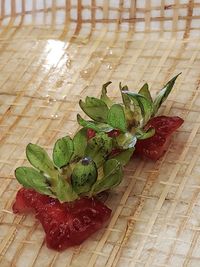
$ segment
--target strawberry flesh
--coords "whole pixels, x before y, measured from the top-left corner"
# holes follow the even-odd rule
[[[148,129],[153,127],[155,129],[155,133],[154,136],[144,140],[138,140],[136,144],[135,151],[135,153],[141,156],[149,158],[153,160],[157,160],[164,154],[168,147],[170,143],[170,139],[173,132],[177,130],[183,123],[184,121],[180,117],[174,116],[176,117],[159,116],[151,119],[150,120],[145,127],[145,130],[149,130]]]
[[[92,198],[82,198],[73,202],[69,203],[61,203],[56,199],[52,198],[48,196],[42,195],[32,190],[23,188],[18,191],[15,202],[13,206],[13,212],[23,214],[31,211],[35,213],[36,217],[41,223],[43,227],[46,234],[46,238],[45,239],[48,247],[55,250],[60,251],[65,249],[71,246],[79,245],[90,236],[102,227],[109,218],[111,214],[111,210],[102,203],[96,199]]]

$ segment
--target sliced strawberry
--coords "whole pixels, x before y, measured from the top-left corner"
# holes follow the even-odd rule
[[[43,227],[46,234],[46,242],[48,247],[59,251],[71,246],[78,245],[80,244],[91,235],[102,227],[104,223],[108,220],[111,214],[111,210],[99,201],[93,198],[83,198],[78,200],[71,203],[61,203],[56,199],[46,196],[40,194],[32,190],[23,188],[18,191],[15,204],[13,206],[13,211],[16,213],[23,213],[31,210],[35,212],[37,218],[41,223]]]
[[[151,119],[146,126],[145,129],[148,129],[152,127],[155,128],[157,134],[161,135],[162,136],[168,137],[170,135],[175,131],[183,124],[184,120],[181,118],[177,116],[171,117],[163,116],[159,116]]]
[[[168,147],[170,142],[170,138],[173,132],[177,130],[183,123],[183,119],[176,117],[159,116],[153,118],[149,121],[145,127],[145,130],[149,130],[148,129],[153,127],[155,130],[155,135],[147,139],[143,140],[138,140],[136,144],[135,151],[138,154],[145,157],[155,160],[159,159],[164,153],[166,151]]]
[[[36,191],[23,188],[22,188],[17,192],[15,204],[14,202],[13,207],[14,214],[15,213],[26,213],[32,211],[36,211],[37,207],[39,207],[43,204],[49,203],[49,202],[53,200],[53,198],[48,198],[50,197],[37,193]]]

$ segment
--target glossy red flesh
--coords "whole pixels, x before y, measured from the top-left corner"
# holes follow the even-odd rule
[[[15,202],[13,206],[13,212],[23,214],[31,211],[35,212],[37,218],[41,223],[43,227],[46,234],[46,242],[48,247],[59,251],[63,250],[71,246],[79,245],[91,235],[102,227],[104,223],[108,220],[111,214],[111,210],[98,200],[90,198],[83,198],[75,201],[71,203],[61,203],[57,200],[47,196],[38,193],[32,190],[23,188],[18,191]]]
[[[170,141],[170,138],[173,132],[177,130],[183,123],[184,122],[181,118],[176,116],[176,117],[159,116],[153,118],[149,121],[145,127],[145,131],[152,127],[155,128],[155,135],[147,139],[143,140],[138,140],[136,144],[135,151],[138,154],[145,157],[155,160],[159,159],[164,153],[167,149],[169,145]]]

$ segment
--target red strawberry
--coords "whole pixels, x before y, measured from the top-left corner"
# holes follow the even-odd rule
[[[138,140],[136,144],[136,148],[135,152],[140,155],[155,160],[159,159],[164,153],[167,149],[169,145],[171,134],[175,131],[182,125],[184,121],[181,118],[177,117],[173,117],[160,116],[152,118],[145,127],[145,131],[152,127],[155,128],[155,135],[147,139],[143,140]]]
[[[39,207],[43,204],[45,204],[53,200],[53,199],[47,196],[40,194],[33,190],[22,188],[17,192],[15,204],[14,202],[13,207],[14,214],[15,213],[26,213],[32,211],[36,211],[37,207]]]
[[[68,247],[80,244],[91,235],[102,227],[104,223],[108,220],[111,214],[111,210],[99,201],[93,198],[83,198],[73,202],[69,203],[61,203],[56,199],[46,196],[40,194],[32,190],[23,188],[18,191],[15,204],[13,206],[13,211],[16,213],[23,213],[31,210],[35,211],[36,217],[41,223],[43,227],[46,234],[46,242],[48,247],[57,250],[62,250]]]

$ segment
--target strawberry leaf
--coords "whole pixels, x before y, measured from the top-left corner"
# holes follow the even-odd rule
[[[116,104],[112,105],[108,113],[108,124],[110,124],[113,128],[121,130],[122,132],[126,132],[127,130],[127,125],[124,111],[123,107],[119,104]]]
[[[109,132],[113,130],[114,128],[111,126],[105,123],[100,123],[93,121],[88,121],[84,119],[78,114],[77,116],[77,120],[80,126],[84,127],[88,129],[92,129],[97,132]]]
[[[172,89],[174,85],[177,78],[181,73],[179,73],[179,74],[172,78],[160,91],[156,97],[153,103],[154,111],[153,110],[153,115],[155,115],[159,109],[162,103],[166,100]]]
[[[111,159],[105,162],[103,167],[104,177],[101,179],[97,180],[95,184],[93,186],[91,191],[91,195],[95,195],[101,192],[112,188],[116,186],[121,183],[123,173],[121,164],[115,159]]]
[[[26,148],[26,154],[27,158],[33,167],[37,168],[40,171],[47,174],[52,179],[51,182],[52,182],[58,178],[59,171],[58,173],[58,171],[55,167],[52,161],[45,150],[39,146],[38,145],[29,143]]]
[[[81,99],[79,102],[79,104],[82,110],[92,119],[98,122],[102,122],[106,123],[107,121],[108,108],[104,101],[100,99],[92,97],[86,97],[85,101],[84,103]]]
[[[90,190],[92,186],[96,181],[98,174],[96,165],[92,159],[88,158],[84,158],[76,164],[73,170],[72,174],[71,183],[72,181],[72,186],[75,192],[78,194],[86,193],[86,192],[90,191]]]
[[[53,151],[53,159],[54,163],[57,167],[61,168],[69,163],[74,151],[74,147],[72,139],[68,136],[61,138],[57,140],[54,146]]]
[[[122,98],[125,108],[130,110],[131,101],[129,97],[125,94],[123,94],[123,91],[129,91],[128,86],[126,85],[122,87],[121,82],[119,83],[119,87],[121,94]]]
[[[124,133],[123,133],[116,137],[116,139],[118,146],[124,149],[133,148],[135,145],[137,141],[137,140],[136,136],[128,132]]]
[[[149,128],[146,132],[141,129],[137,129],[136,134],[136,136],[138,140],[142,140],[152,137],[155,133],[155,129],[153,128]]]
[[[149,87],[147,83],[145,83],[139,91],[138,94],[142,95],[143,96],[151,102],[153,102],[149,89]]]
[[[103,133],[99,133],[94,136],[96,137],[91,138],[88,142],[85,152],[85,157],[90,157],[96,164],[97,168],[102,165],[107,158],[108,154],[111,152],[112,148],[112,138],[108,137],[107,134]]]
[[[85,128],[83,128],[79,130],[75,135],[73,139],[74,149],[74,153],[72,157],[72,161],[73,160],[77,158],[80,158],[84,156],[85,149],[87,145],[87,129]]]
[[[25,188],[29,188],[33,189],[38,192],[46,195],[53,196],[53,194],[47,182],[47,178],[42,174],[35,169],[31,167],[20,167],[15,170],[15,176],[19,183],[23,185]]]
[[[146,98],[142,95],[127,91],[123,91],[123,93],[129,96],[129,97],[133,102],[133,103],[137,102],[137,104],[140,109],[142,118],[141,126],[145,125],[151,117],[153,112],[153,106],[152,102],[151,102]]]
[[[135,149],[136,148],[131,147],[133,148],[130,148],[121,152],[115,156],[113,157],[112,158],[112,159],[116,159],[117,161],[121,163],[122,166],[125,166],[129,161],[131,157],[132,156]]]
[[[108,82],[104,84],[103,83],[101,95],[101,100],[103,100],[108,107],[112,106],[113,105],[113,101],[107,96],[107,90],[108,84],[109,86],[112,82],[110,81]]]
[[[57,181],[56,185],[53,188],[54,191],[56,195],[60,202],[69,202],[73,201],[78,198],[78,196],[75,191],[74,191],[72,187],[64,178],[60,176]]]

